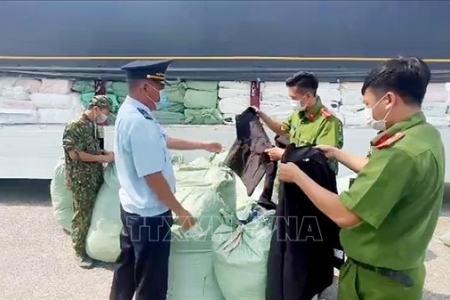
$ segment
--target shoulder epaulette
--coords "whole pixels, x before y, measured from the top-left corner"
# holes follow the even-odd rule
[[[144,109],[140,108],[137,108],[138,111],[143,115],[145,119],[152,120],[153,120],[153,119],[149,113]]]
[[[385,135],[379,139],[377,143],[373,146],[377,149],[381,149],[385,148],[394,144],[403,138],[406,135],[402,132],[398,132],[392,136]]]
[[[326,119],[328,119],[332,116],[334,115],[325,107],[323,107],[320,111],[321,115]]]

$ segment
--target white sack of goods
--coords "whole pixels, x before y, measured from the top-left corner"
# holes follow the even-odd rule
[[[38,123],[39,118],[37,114],[37,111],[33,110],[29,110],[27,111],[23,110],[17,111],[19,110],[13,110],[0,108],[0,124],[9,125],[30,124],[34,124]]]
[[[219,100],[219,102],[218,106],[221,113],[226,114],[230,114],[234,115],[241,114],[244,110],[250,106],[250,102],[249,97],[245,98],[246,97],[238,98],[240,97],[236,97],[232,98],[226,98]]]
[[[356,115],[345,115],[341,120],[346,128],[369,128],[365,121],[365,120],[364,116]]]
[[[30,101],[22,100],[9,99],[5,98],[0,98],[0,124],[8,124],[12,125],[17,124],[34,124],[38,122],[38,117],[36,108]]]
[[[64,109],[56,108],[39,108],[38,111],[39,124],[65,124],[73,120],[81,114],[79,110],[71,108]]]
[[[445,117],[450,113],[449,109],[448,92],[446,89],[445,83],[432,83],[428,85],[427,89],[422,106],[422,110],[427,118],[432,118],[439,122],[439,118],[440,119],[445,122]]]
[[[450,115],[448,115],[444,117],[426,117],[428,123],[429,123],[434,126],[439,128],[446,127],[450,126]]]
[[[4,88],[7,87],[14,87],[16,82],[19,78],[17,77],[0,77],[0,94]]]
[[[30,95],[30,99],[35,106],[39,108],[58,108],[62,109],[66,108],[77,108],[82,107],[79,93],[71,93],[66,95],[56,94],[35,93]]]
[[[446,83],[430,83],[427,88],[427,90],[424,98],[424,102],[433,102],[431,103],[440,102],[450,102],[449,95],[449,93],[446,88]]]
[[[432,117],[445,118],[449,113],[449,104],[440,102],[435,103],[425,102],[425,100],[422,104],[422,110],[427,118]]]
[[[338,83],[334,83],[320,82],[318,87],[317,94],[321,99],[324,105],[328,106],[330,109],[329,104],[331,103],[340,101],[341,97],[341,94],[339,89],[339,85]]]
[[[57,79],[42,79],[42,84],[39,91],[40,93],[51,94],[60,94],[62,95],[69,94],[73,85],[73,82],[69,80]]]
[[[1,93],[1,96],[6,98],[20,100],[29,100],[30,98],[30,94],[27,89],[21,86],[11,86],[9,87],[4,87]]]
[[[293,111],[293,109],[288,99],[284,98],[271,98],[267,99],[265,98],[261,100],[260,105],[260,109],[268,115],[273,118],[280,122],[285,120]]]
[[[349,105],[363,105],[361,89],[364,83],[360,82],[345,82],[339,84],[339,88],[342,99],[342,104],[346,106]]]
[[[38,93],[40,91],[42,84],[41,80],[37,79],[29,78],[20,78],[15,82],[15,86],[18,87],[22,87],[26,89],[30,94],[34,93]]]
[[[261,87],[262,97],[264,99],[269,99],[273,98],[278,99],[289,99],[288,91],[285,83],[283,82],[267,82]]]
[[[278,121],[282,121],[289,116],[293,112],[292,107],[290,104],[290,100],[286,86],[284,82],[266,82],[262,88],[262,92],[260,105],[260,109],[267,114]]]
[[[250,97],[250,90],[229,89],[227,89],[229,88],[220,88],[219,91],[219,97],[220,99],[229,98],[240,98],[249,99]]]
[[[30,101],[26,100],[22,100],[12,99],[4,97],[0,97],[0,108],[3,109],[7,109],[10,111],[18,111],[19,113],[25,110],[27,114],[30,111],[36,111],[37,107]]]

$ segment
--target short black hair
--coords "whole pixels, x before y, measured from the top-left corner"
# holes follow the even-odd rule
[[[381,93],[392,91],[398,94],[404,99],[407,104],[421,106],[425,95],[427,86],[431,78],[431,74],[429,69],[425,62],[415,57],[411,57],[407,58],[398,58],[389,60],[374,68],[365,78],[361,91],[364,96],[367,89],[370,88],[378,91]]]
[[[289,87],[295,87],[299,89],[309,91],[315,96],[318,88],[319,83],[315,75],[311,73],[307,72],[303,72],[301,71],[296,73],[290,77],[286,79],[286,86]]]
[[[431,73],[430,69],[426,63],[421,59],[416,57],[411,57],[411,59],[416,59],[419,63],[421,65],[422,69],[421,75],[423,79],[426,86],[427,87],[431,79]]]

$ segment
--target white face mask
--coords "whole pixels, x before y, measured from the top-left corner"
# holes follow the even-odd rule
[[[386,130],[386,119],[388,116],[391,110],[388,111],[385,116],[382,120],[375,120],[373,116],[373,109],[386,97],[384,96],[379,100],[378,100],[376,104],[371,108],[366,107],[364,111],[364,115],[366,120],[367,125],[374,129],[378,131],[382,131]]]
[[[95,117],[95,121],[97,124],[101,124],[105,122],[106,120],[107,122],[108,116],[104,114],[100,111],[100,114],[99,115]]]
[[[105,122],[108,118],[109,117],[104,114],[102,112],[99,117],[97,119],[97,123],[100,124]]]
[[[305,110],[307,106],[307,104],[303,104],[302,106],[302,100],[303,100],[305,96],[304,96],[299,100],[290,100],[290,103],[294,110],[300,112]]]

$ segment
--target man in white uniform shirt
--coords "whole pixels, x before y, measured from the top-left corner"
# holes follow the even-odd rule
[[[129,85],[129,94],[119,109],[115,125],[115,137],[114,150],[118,177],[121,187],[120,191],[121,213],[123,227],[120,237],[121,254],[119,258],[119,266],[114,274],[110,296],[111,300],[132,300],[135,293],[135,300],[166,300],[168,283],[168,262],[170,250],[170,229],[173,223],[172,212],[176,214],[184,229],[188,229],[196,223],[191,214],[181,206],[175,197],[175,178],[168,149],[187,150],[202,149],[212,152],[220,152],[222,148],[220,143],[193,142],[169,137],[152,115],[152,111],[163,106],[165,97],[160,96],[166,82],[165,72],[172,61],[136,61],[121,67],[126,71]]]

